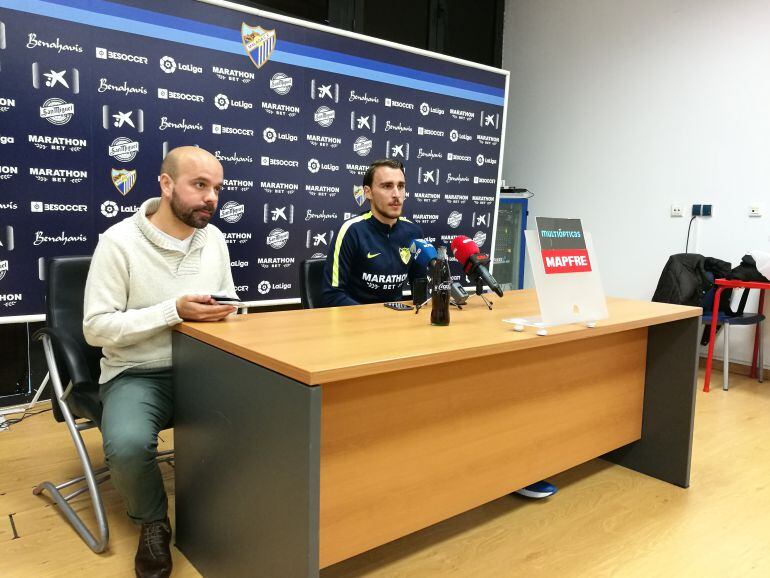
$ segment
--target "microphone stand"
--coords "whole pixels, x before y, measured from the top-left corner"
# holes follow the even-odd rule
[[[476,293],[484,302],[487,306],[489,311],[493,309],[493,303],[486,298],[483,293],[483,281],[481,277],[477,275],[476,282]]]

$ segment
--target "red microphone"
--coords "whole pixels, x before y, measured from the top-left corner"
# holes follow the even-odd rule
[[[503,292],[499,285],[489,272],[487,266],[490,261],[488,256],[480,253],[480,249],[472,239],[466,236],[461,235],[454,238],[451,244],[451,249],[455,257],[460,264],[471,281],[477,282],[480,277],[499,297],[503,297]]]

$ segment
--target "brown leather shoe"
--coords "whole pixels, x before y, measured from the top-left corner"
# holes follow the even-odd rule
[[[135,560],[135,570],[137,578],[166,578],[171,575],[172,561],[170,549],[170,542],[172,533],[168,518],[158,521],[142,523],[139,542]]]

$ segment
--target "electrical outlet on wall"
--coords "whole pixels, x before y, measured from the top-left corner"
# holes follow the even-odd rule
[[[748,216],[751,217],[761,217],[762,215],[762,211],[760,206],[758,205],[750,205],[749,208]]]
[[[670,216],[673,217],[682,217],[683,215],[683,209],[681,204],[672,204],[670,210]]]

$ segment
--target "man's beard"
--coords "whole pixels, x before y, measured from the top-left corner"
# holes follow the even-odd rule
[[[215,203],[208,203],[194,208],[184,207],[174,189],[172,189],[170,207],[174,215],[182,222],[189,226],[197,229],[201,229],[206,227],[217,208]]]

